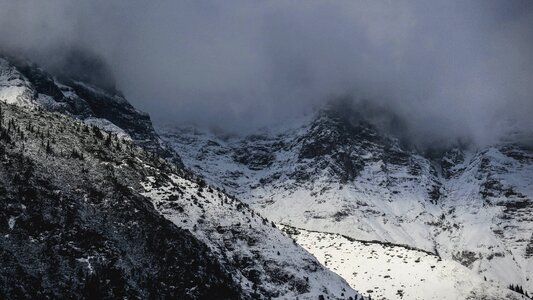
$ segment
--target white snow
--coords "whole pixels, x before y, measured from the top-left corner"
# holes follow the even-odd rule
[[[16,217],[11,216],[8,220],[8,225],[10,230],[13,230],[15,226],[16,222]]]
[[[447,260],[419,250],[405,248],[400,246],[356,241],[336,234],[313,232],[281,225],[298,243],[314,255],[323,264],[347,280],[349,284],[360,289],[361,293],[374,299],[452,300],[459,299],[526,299],[526,298],[509,290],[493,280],[487,281],[475,272],[454,261]]]
[[[522,162],[505,155],[500,146],[466,152],[464,162],[453,167],[454,175],[446,179],[433,168],[434,163],[414,153],[409,153],[410,165],[418,167],[418,173],[413,173],[409,166],[387,164],[377,158],[379,153],[368,152],[361,157],[367,160],[364,169],[354,181],[341,183],[332,176],[327,169],[316,168],[320,161],[301,160],[298,156],[299,140],[310,126],[299,122],[297,126],[280,127],[278,132],[262,132],[253,137],[220,137],[212,133],[187,129],[166,129],[161,135],[181,156],[186,166],[205,177],[210,183],[225,189],[274,222],[316,231],[342,234],[358,240],[374,240],[406,245],[440,254],[447,262],[460,262],[474,272],[503,286],[520,284],[533,295],[533,256],[526,256],[526,249],[533,246],[533,206],[507,210],[506,203],[533,199],[533,155],[525,151],[519,152],[531,158]],[[256,170],[240,163],[235,158],[236,152],[244,149],[253,150],[263,146],[274,153],[275,159],[270,166]],[[487,181],[493,179],[501,182],[504,190],[509,188],[525,197],[491,196],[485,200],[480,193]],[[300,168],[311,177],[306,182],[298,182],[288,176]],[[430,201],[427,193],[435,187],[444,195],[436,202]],[[488,172],[481,167],[489,161]],[[277,144],[284,145],[275,149]]]
[[[26,78],[5,60],[0,57],[0,101],[10,104],[14,104],[27,107],[35,107],[36,104],[33,98],[34,94],[31,85]]]
[[[129,134],[128,135],[125,131],[108,120],[107,119],[90,117],[91,118],[86,118],[83,122],[89,125],[93,125],[103,130],[116,134],[119,138],[128,140],[132,140]]]
[[[155,207],[164,216],[178,226],[189,229],[191,233],[204,242],[216,253],[235,262],[251,261],[250,268],[245,268],[236,275],[245,290],[253,290],[254,285],[244,273],[253,269],[259,270],[262,275],[260,280],[256,283],[266,290],[272,292],[274,299],[318,299],[319,294],[335,299],[345,299],[356,296],[356,292],[343,280],[334,273],[323,268],[310,254],[300,247],[296,246],[292,239],[286,236],[269,222],[248,208],[238,200],[230,198],[219,191],[206,187],[202,188],[198,184],[177,175],[172,175],[169,181],[163,183],[150,176],[144,184],[145,191],[144,195],[152,199]],[[293,289],[295,285],[308,286],[308,290],[296,294]]]
[[[88,256],[90,257],[82,258],[78,258],[77,261],[88,264],[87,265],[87,268],[89,272],[89,274],[92,274],[94,271],[94,269],[92,265],[90,260],[93,259],[93,256]]]

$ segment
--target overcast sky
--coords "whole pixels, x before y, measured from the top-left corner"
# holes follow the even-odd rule
[[[74,45],[100,54],[109,62],[120,88],[135,106],[150,113],[156,122],[191,122],[230,130],[245,131],[305,112],[331,99],[342,96],[364,99],[391,109],[407,121],[412,136],[425,143],[468,137],[479,143],[488,143],[507,134],[510,128],[524,130],[533,129],[533,1],[522,0],[420,1],[385,0],[335,1],[292,0],[278,1],[144,1],[0,0],[0,42],[4,48],[18,49],[47,62],[57,60],[51,54],[61,55],[61,51]]]

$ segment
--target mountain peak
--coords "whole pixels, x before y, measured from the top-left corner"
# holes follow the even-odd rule
[[[137,144],[170,160],[181,166],[179,155],[164,145],[155,131],[148,114],[139,111],[132,106],[121,93],[114,88],[114,83],[106,78],[111,76],[107,67],[99,58],[88,54],[76,56],[74,51],[71,60],[65,58],[65,62],[71,62],[79,68],[87,68],[87,72],[80,69],[67,71],[67,66],[64,71],[58,68],[55,73],[49,72],[38,65],[25,59],[6,56],[0,59],[0,101],[25,106],[40,107],[47,110],[63,113],[109,130],[117,127],[117,134],[127,134]],[[78,62],[73,61],[75,56]],[[69,76],[72,71],[73,77]]]
[[[533,160],[531,150],[511,144],[476,149],[459,144],[448,149],[440,148],[429,153],[410,149],[384,127],[376,125],[381,112],[367,115],[365,110],[345,102],[326,106],[297,128],[288,126],[284,133],[256,135],[252,138],[235,138],[223,140],[201,134],[180,136],[163,134],[163,138],[185,157],[185,165],[206,176],[208,181],[240,197],[255,209],[276,222],[308,230],[341,234],[355,239],[405,245],[431,252],[443,260],[458,262],[469,268],[479,265],[484,269],[476,272],[505,286],[513,282],[532,288],[525,279],[533,275],[527,268],[527,260],[532,251],[531,223],[527,216],[533,212],[532,197]],[[325,253],[323,248],[314,248],[315,242],[310,242],[307,249],[320,256]],[[504,273],[515,274],[514,278],[507,278],[498,271],[502,264],[506,265]],[[345,269],[346,274],[357,274],[357,267]],[[345,266],[341,263],[332,267],[336,270],[344,270]],[[250,162],[262,162],[259,168]],[[450,278],[454,284],[462,279]],[[489,224],[481,229],[478,224]],[[497,257],[490,254],[499,252]]]

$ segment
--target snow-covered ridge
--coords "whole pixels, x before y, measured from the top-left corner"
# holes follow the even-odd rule
[[[45,169],[59,179],[70,178],[78,179],[90,173],[92,177],[87,183],[94,184],[100,178],[106,189],[109,179],[120,188],[124,188],[140,202],[152,200],[156,209],[151,211],[170,220],[175,228],[187,229],[214,254],[218,264],[227,270],[243,292],[242,299],[293,299],[317,299],[322,296],[328,299],[362,298],[340,276],[324,268],[315,258],[285,235],[266,219],[258,215],[245,204],[210,187],[190,173],[161,159],[152,152],[160,154],[166,148],[153,129],[149,117],[137,111],[120,95],[88,84],[62,78],[61,82],[40,68],[24,62],[4,62],[1,66],[3,83],[0,88],[10,99],[2,99],[12,105],[0,104],[10,131],[16,130],[16,137],[9,138],[8,147],[19,147],[19,152],[43,162]],[[92,272],[99,261],[108,256],[102,255],[86,255],[75,261]],[[10,215],[8,228],[15,231],[24,224]],[[23,93],[14,93],[12,87],[23,87]],[[137,210],[116,212],[123,214],[136,214]],[[135,144],[149,150],[151,154],[137,148]],[[216,275],[219,270],[214,270],[205,277]],[[101,199],[105,203],[116,203],[108,199]],[[93,196],[83,195],[80,199],[88,199]],[[201,294],[196,292],[193,287],[190,295]],[[25,95],[32,105],[27,105]],[[131,203],[127,197],[124,203]]]
[[[174,274],[208,279],[218,274],[229,275],[232,283],[239,286],[240,298],[233,297],[229,299],[318,299],[321,295],[326,299],[362,298],[340,276],[326,269],[310,254],[285,235],[268,220],[260,216],[245,204],[208,185],[196,176],[136,146],[130,140],[116,139],[113,135],[61,114],[0,103],[4,122],[0,151],[8,150],[9,156],[0,166],[8,165],[20,154],[23,159],[21,165],[28,166],[27,161],[34,161],[47,181],[33,181],[35,189],[44,189],[48,181],[58,187],[48,194],[50,199],[65,216],[60,220],[87,222],[115,238],[120,235],[123,246],[132,243],[139,247],[151,247],[150,240],[137,241],[133,232],[143,231],[139,224],[155,229],[185,232],[194,240],[183,239],[182,251],[196,247],[210,250],[204,273],[182,274],[176,270],[188,270],[188,268],[171,269],[164,275],[166,280]],[[82,243],[93,250],[73,256],[77,268],[89,272],[111,265],[116,268],[129,267],[128,261],[133,260],[136,266],[144,262],[121,256],[122,252],[106,253],[106,244],[98,248],[75,235],[71,237],[73,244]],[[2,213],[10,217],[2,228],[26,240],[36,238],[19,231],[28,227],[28,219],[17,218],[20,209],[3,208]],[[159,266],[167,260],[195,268],[202,268],[194,258],[183,262],[175,262],[166,254],[177,249],[161,249],[162,257],[152,255],[148,258],[143,257],[143,252],[138,250],[126,251],[130,255],[157,261],[158,267],[153,272],[167,271]],[[217,287],[207,286],[197,291],[200,285],[190,287],[190,294],[181,294],[186,300]],[[47,215],[48,207],[35,206],[36,210],[51,222],[56,220]],[[110,215],[101,220],[93,220],[92,216],[101,210]],[[109,221],[114,225],[113,230],[106,231],[100,223]],[[14,164],[13,168],[22,174],[27,174],[19,164]],[[141,212],[150,216],[147,220],[136,220]],[[13,249],[18,246],[9,244],[10,240],[1,245]],[[60,226],[55,232],[60,236],[66,229]],[[165,291],[177,290],[165,282]],[[7,198],[18,206],[19,197]],[[17,269],[4,269],[7,274],[15,274]],[[13,172],[0,172],[0,180]],[[176,282],[180,288],[193,283]],[[4,138],[8,122],[10,138]],[[84,277],[76,274],[75,278],[83,283]],[[141,293],[148,291],[140,287],[135,291]],[[163,238],[167,232],[163,231],[157,238]],[[27,198],[26,207],[34,198]],[[173,244],[178,238],[169,237]],[[194,257],[195,253],[190,251],[186,254]],[[46,253],[54,258],[55,252]],[[230,284],[227,291],[235,290]],[[122,239],[121,232],[128,232]],[[80,206],[82,211],[72,210]],[[211,263],[215,260],[219,269]],[[53,277],[49,282],[57,284]],[[83,217],[89,212],[91,217]],[[72,286],[73,291],[80,286]]]
[[[63,113],[81,120],[85,120],[89,124],[97,126],[104,130],[111,131],[124,138],[131,138],[135,143],[148,150],[152,151],[176,164],[181,165],[181,161],[178,155],[163,143],[153,128],[150,118],[147,114],[139,111],[132,106],[119,91],[108,89],[63,76],[60,79],[28,61],[17,58],[0,58],[0,101],[20,106],[36,108]]]
[[[270,220],[309,230],[342,234],[358,240],[374,240],[407,245],[439,254],[443,259],[457,261],[477,273],[504,286],[519,285],[533,293],[533,151],[526,147],[508,143],[482,149],[453,149],[440,158],[430,157],[406,149],[394,138],[381,133],[374,127],[359,120],[353,121],[328,112],[322,112],[306,123],[271,132],[261,132],[252,136],[222,138],[212,133],[182,128],[161,130],[162,137],[181,153],[186,166],[205,176],[206,180],[237,196]]]
[[[163,160],[136,147],[131,141],[116,138],[111,134],[64,115],[0,102],[0,213],[2,217],[0,251],[5,254],[0,259],[0,294],[7,299],[74,298],[79,299],[98,298],[107,299],[122,298],[145,299],[157,295],[164,298],[179,299],[219,298],[224,299],[240,299],[242,295],[238,284],[231,275],[232,266],[222,264],[207,246],[186,230],[181,229],[164,219],[150,204],[149,200],[139,194],[140,182],[146,172],[139,160],[154,166],[161,173],[170,168]]]
[[[308,253],[295,245],[293,240],[283,235],[273,224],[250,209],[243,203],[199,182],[193,182],[173,173],[167,182],[159,182],[155,177],[148,177],[143,185],[146,190],[143,194],[152,200],[156,209],[176,225],[190,230],[196,237],[207,244],[214,251],[238,267],[237,279],[241,284],[243,289],[266,298],[281,299],[318,299],[320,295],[333,299],[360,298],[357,293],[335,274],[325,269]]]

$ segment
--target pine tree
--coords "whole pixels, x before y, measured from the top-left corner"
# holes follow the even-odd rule
[[[92,127],[93,133],[97,139],[103,139],[103,135],[101,131],[98,127],[94,126]]]
[[[47,154],[51,154],[53,153],[52,149],[50,145],[50,141],[48,139],[47,141],[46,148],[46,152]]]
[[[105,146],[108,147],[110,147],[112,143],[111,134],[110,132],[105,142]]]

